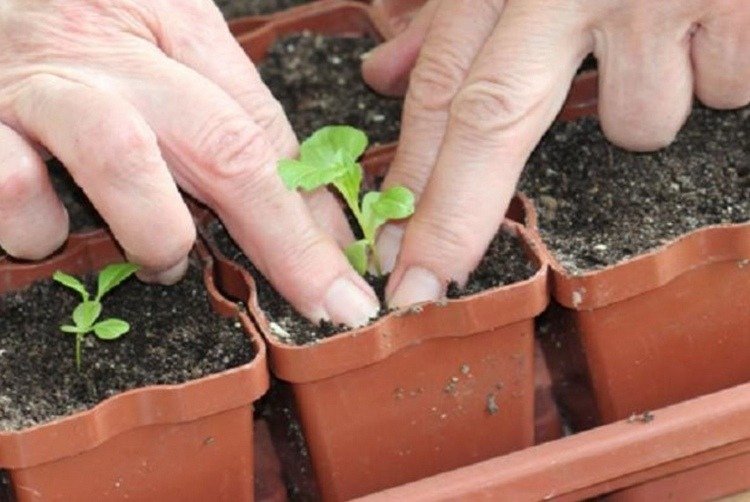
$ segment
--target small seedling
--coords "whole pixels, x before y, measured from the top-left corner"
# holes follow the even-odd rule
[[[279,162],[279,173],[286,186],[291,190],[298,189],[305,191],[311,191],[326,185],[333,185],[341,195],[357,220],[364,238],[355,242],[346,248],[345,253],[352,266],[363,276],[371,262],[378,275],[382,275],[380,264],[375,247],[375,239],[379,228],[388,221],[406,218],[414,213],[414,194],[408,189],[401,186],[392,187],[382,192],[374,191],[366,193],[360,201],[360,193],[363,176],[363,169],[357,161],[367,148],[368,138],[364,132],[348,126],[328,126],[317,131],[301,145],[299,160],[284,159]]]
[[[139,267],[129,263],[122,263],[106,266],[98,275],[96,296],[92,299],[84,284],[76,278],[60,271],[54,272],[53,279],[57,282],[81,294],[82,301],[74,310],[72,314],[73,325],[60,325],[61,332],[74,334],[76,338],[75,351],[76,368],[80,371],[81,363],[81,345],[85,336],[93,331],[100,340],[115,340],[130,330],[130,324],[120,319],[110,318],[98,322],[103,309],[102,298],[113,289],[119,285],[137,271]]]

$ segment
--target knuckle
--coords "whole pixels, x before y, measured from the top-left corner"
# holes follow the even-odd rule
[[[244,118],[237,117],[224,120],[218,120],[214,122],[215,126],[209,128],[201,133],[201,137],[197,143],[197,147],[203,158],[202,167],[207,170],[208,174],[224,181],[233,181],[245,177],[255,177],[258,172],[272,163],[268,143],[261,128],[255,127]]]
[[[432,111],[437,110],[447,110],[461,85],[466,69],[466,64],[461,62],[461,58],[456,53],[452,45],[446,45],[444,53],[436,50],[428,50],[424,51],[410,76],[407,100],[420,108]]]
[[[98,117],[91,127],[82,129],[77,144],[84,150],[88,150],[87,158],[100,159],[99,167],[106,172],[116,172],[118,176],[124,179],[131,179],[157,169],[161,164],[161,156],[155,135],[148,127],[133,120],[123,119],[124,114],[112,114]]]
[[[13,169],[7,173],[3,174],[4,169],[0,169],[0,205],[4,207],[13,207],[27,202],[38,193],[42,182],[37,168],[36,161],[29,155],[20,155],[12,159],[15,165]]]
[[[529,93],[519,91],[517,85],[500,81],[482,80],[467,85],[458,93],[451,106],[451,120],[464,128],[475,131],[483,138],[506,130],[518,123],[527,115],[532,107],[529,103]]]

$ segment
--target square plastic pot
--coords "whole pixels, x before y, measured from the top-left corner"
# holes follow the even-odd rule
[[[196,251],[204,261],[204,277],[211,304],[219,315],[238,318],[256,351],[256,357],[248,364],[183,384],[150,386],[121,393],[102,402],[93,408],[52,422],[15,432],[0,433],[0,469],[6,470],[17,502],[37,501],[96,502],[122,500],[163,502],[193,500],[250,501],[253,497],[253,403],[269,388],[265,347],[255,327],[246,314],[238,312],[236,306],[220,295],[214,283],[214,260],[198,247]],[[41,264],[19,265],[0,259],[0,293],[20,289],[38,280],[48,278],[57,269],[74,274],[85,274],[124,258],[108,234],[73,237],[61,253]]]
[[[750,381],[750,223],[707,227],[682,236],[652,251],[603,269],[579,275],[569,274],[546,247],[538,232],[534,207],[527,203],[526,213],[527,223],[551,265],[554,299],[565,308],[558,311],[566,318],[558,322],[571,328],[567,342],[582,346],[590,374],[600,418],[608,422]],[[587,72],[572,87],[570,103],[560,118],[565,120],[596,113],[596,72]]]
[[[273,374],[291,384],[319,486],[325,500],[344,500],[468,464],[534,444],[534,317],[544,310],[548,301],[546,266],[539,259],[521,224],[505,223],[503,230],[518,235],[530,258],[540,269],[528,280],[456,300],[422,305],[389,314],[371,325],[304,346],[287,345],[275,333],[279,328],[259,309],[251,276],[246,275],[245,282],[221,280],[229,297],[246,300],[251,314],[268,343]]]

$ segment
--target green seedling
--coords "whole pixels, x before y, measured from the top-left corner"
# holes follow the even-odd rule
[[[60,271],[54,272],[53,279],[64,286],[75,291],[81,295],[82,302],[76,306],[72,314],[73,325],[68,324],[60,326],[60,330],[65,333],[74,334],[76,338],[75,349],[76,368],[80,371],[81,365],[81,345],[86,335],[92,332],[101,340],[114,340],[119,338],[130,330],[130,324],[120,319],[110,318],[100,321],[99,319],[103,309],[102,300],[104,296],[136,272],[139,267],[129,263],[121,263],[107,266],[99,273],[97,281],[97,292],[93,299],[82,282],[72,276]]]
[[[352,266],[363,276],[371,263],[377,274],[383,275],[375,247],[375,239],[379,228],[388,221],[406,218],[414,213],[414,194],[407,188],[400,186],[393,187],[383,191],[372,191],[365,194],[360,201],[360,193],[363,176],[363,170],[358,160],[368,146],[368,138],[364,132],[348,126],[328,126],[317,131],[301,145],[299,160],[284,159],[279,162],[278,170],[283,181],[290,190],[300,189],[304,191],[311,191],[326,185],[333,185],[341,195],[356,219],[364,237],[346,248],[345,253]]]

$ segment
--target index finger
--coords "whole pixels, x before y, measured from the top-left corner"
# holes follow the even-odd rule
[[[462,285],[479,262],[497,231],[510,202],[523,167],[531,152],[562,106],[575,71],[592,44],[583,34],[585,28],[577,23],[585,16],[569,7],[558,12],[553,8],[542,9],[523,3],[509,2],[496,28],[474,62],[463,85],[452,102],[446,135],[432,176],[423,195],[417,212],[408,225],[399,259],[388,287],[390,305],[398,307],[418,302],[435,300],[444,295],[447,284],[453,280]]]

